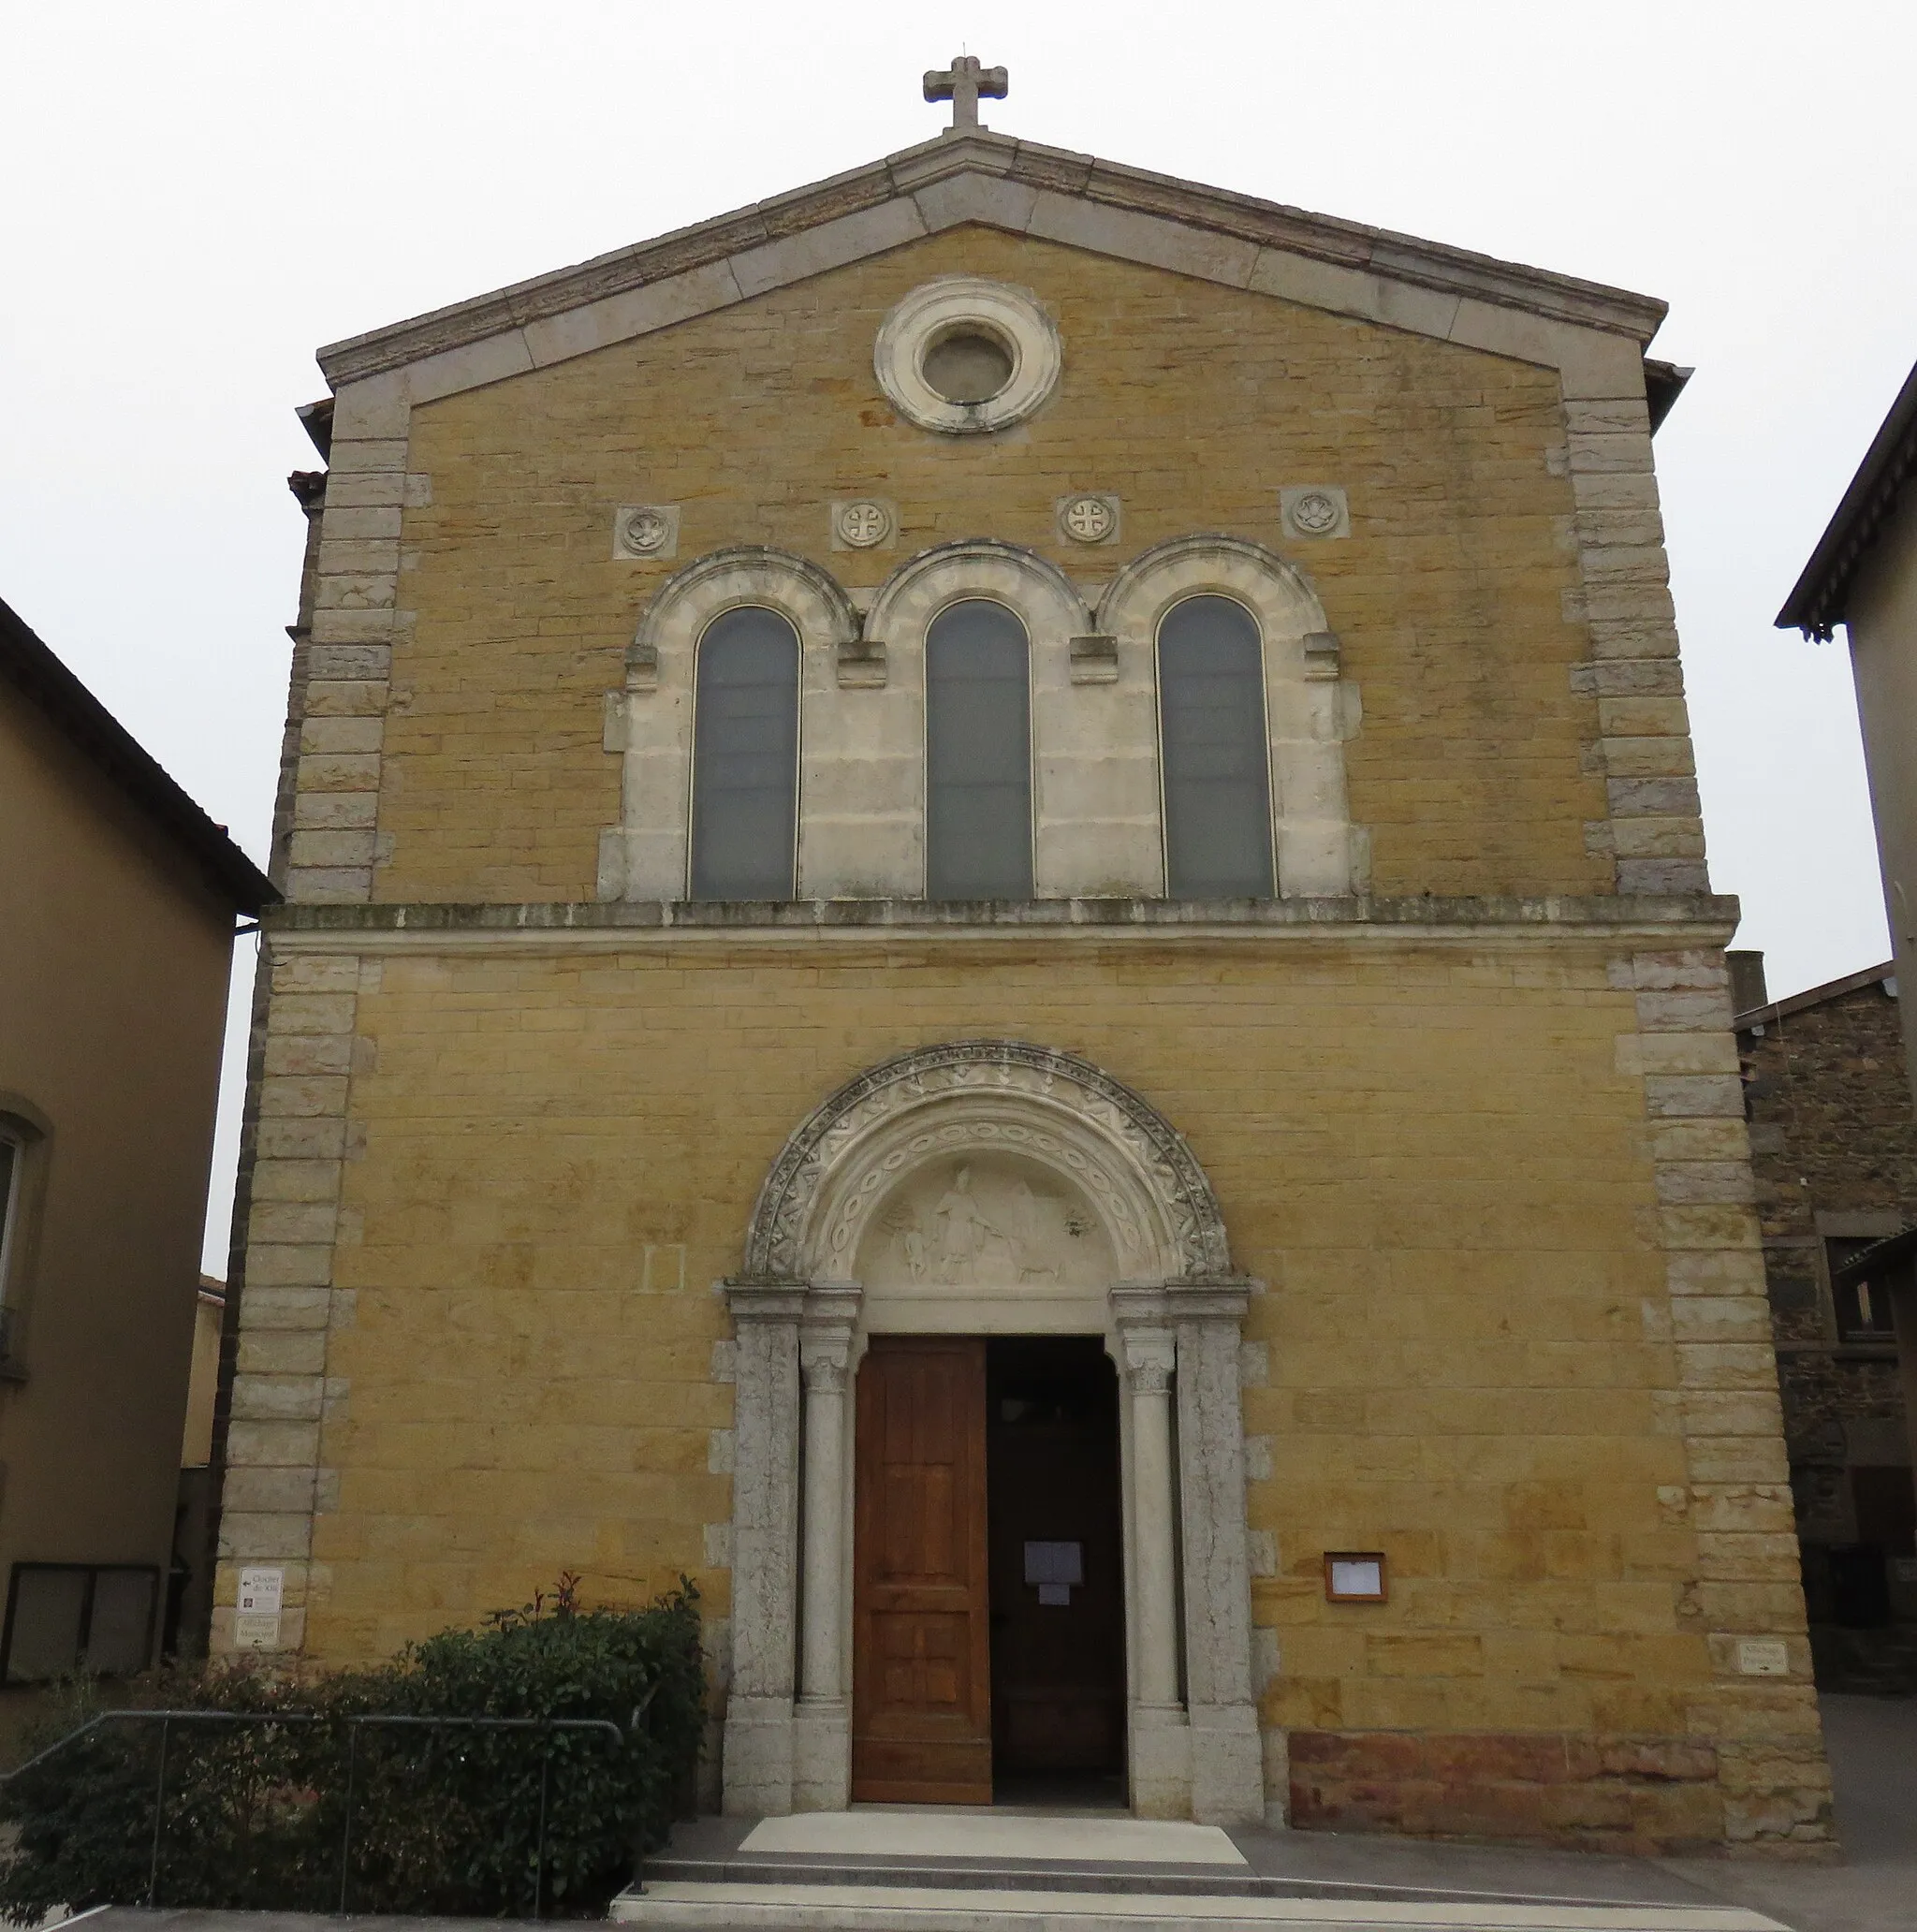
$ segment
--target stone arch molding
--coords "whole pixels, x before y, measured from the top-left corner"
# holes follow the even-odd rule
[[[1144,1099],[1091,1063],[1068,1053],[1015,1041],[956,1042],[902,1054],[856,1077],[826,1101],[791,1136],[762,1186],[745,1244],[743,1280],[758,1284],[851,1285],[850,1269],[867,1222],[899,1176],[939,1152],[992,1148],[1036,1161],[1076,1186],[1100,1215],[1125,1281],[1161,1284],[1218,1282],[1232,1272],[1223,1221],[1205,1172],[1178,1131]]]
[[[1157,627],[1173,604],[1206,593],[1231,597],[1252,611],[1262,632],[1279,889],[1282,897],[1343,895],[1367,889],[1369,871],[1368,835],[1351,823],[1342,743],[1357,730],[1361,715],[1356,685],[1341,679],[1340,651],[1314,589],[1296,567],[1255,541],[1208,533],[1174,539],[1148,550],[1126,566],[1106,589],[1098,612],[1099,630],[1115,637],[1120,653],[1151,664],[1154,689]]]
[[[874,641],[920,639],[930,622],[946,605],[970,597],[997,598],[1017,611],[1036,649],[1055,639],[1067,640],[1090,629],[1090,614],[1077,590],[1059,568],[1032,551],[997,539],[980,538],[940,546],[909,558],[893,571],[875,596],[867,622],[867,637]]]

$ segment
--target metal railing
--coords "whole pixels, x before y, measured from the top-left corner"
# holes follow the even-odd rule
[[[124,1709],[102,1712],[0,1778],[0,1784],[7,1784],[105,1725],[115,1723],[156,1723],[160,1726],[148,1879],[144,1902],[149,1910],[158,1907],[168,1749],[174,1724],[281,1727],[343,1722],[347,1728],[347,1777],[341,1830],[337,1912],[346,1914],[351,1873],[352,1827],[359,1765],[359,1740],[362,1728],[537,1732],[542,1734],[538,1819],[534,1865],[534,1919],[543,1916],[553,1733],[565,1732],[593,1734],[610,1739],[615,1749],[623,1748],[627,1734],[609,1720],[583,1719],[427,1716],[373,1712],[329,1720],[316,1713],[285,1712],[252,1713],[184,1709]],[[654,1684],[633,1711],[628,1729],[640,1728],[657,1688]]]

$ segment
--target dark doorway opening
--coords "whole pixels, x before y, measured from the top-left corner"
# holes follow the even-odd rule
[[[987,1351],[987,1450],[992,1750],[995,1801],[1002,1803],[1123,1804],[1126,1701],[1118,1385],[1114,1368],[1099,1338],[994,1338]]]

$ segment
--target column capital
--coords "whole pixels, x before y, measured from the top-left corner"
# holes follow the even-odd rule
[[[855,1285],[810,1285],[805,1292],[803,1310],[799,1318],[799,1344],[801,1369],[807,1390],[826,1392],[842,1391],[846,1385],[855,1328],[862,1300],[862,1291]]]
[[[1120,1325],[1119,1338],[1122,1365],[1134,1393],[1162,1395],[1167,1391],[1177,1362],[1176,1338],[1167,1326]]]
[[[805,1387],[809,1393],[842,1392],[847,1385],[851,1346],[850,1334],[823,1334],[802,1325],[799,1337],[800,1368]]]

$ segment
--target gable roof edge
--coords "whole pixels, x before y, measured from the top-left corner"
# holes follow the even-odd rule
[[[237,912],[255,916],[282,896],[233,841],[172,778],[66,664],[5,601],[0,601],[0,679],[16,690],[135,810],[168,839],[174,847]]]
[[[318,363],[334,389],[733,257],[828,222],[904,199],[967,173],[992,177],[1031,191],[1175,222],[1246,243],[1569,324],[1649,343],[1668,309],[1654,298],[1206,185],[981,131],[943,137],[876,162],[640,243],[324,346]]]

